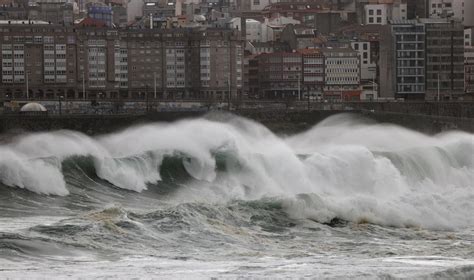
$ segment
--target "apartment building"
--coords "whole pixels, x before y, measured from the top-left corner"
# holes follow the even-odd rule
[[[325,75],[324,98],[327,100],[359,100],[361,95],[360,80],[360,60],[359,53],[351,48],[326,48],[322,50],[325,61]]]
[[[464,30],[460,21],[444,19],[422,19],[421,21],[425,24],[426,36],[426,71],[425,75],[426,81],[426,94],[425,99],[433,100],[438,98],[438,91],[441,99],[458,99],[462,96],[464,89]]]
[[[302,80],[304,91],[303,97],[312,99],[321,98],[323,90],[324,84],[324,55],[320,49],[303,49],[298,51],[302,56]]]
[[[25,96],[43,98],[52,98],[57,94],[62,95],[66,94],[65,89],[70,86],[74,86],[75,80],[70,79],[75,73],[74,65],[68,64],[67,60],[73,61],[75,58],[75,47],[73,44],[74,40],[64,27],[56,26],[43,22],[30,21],[26,23],[24,22],[11,21],[7,22],[0,22],[0,29],[2,30],[0,38],[0,44],[2,52],[1,61],[2,70],[1,73],[1,86],[3,94],[12,97],[20,97]]]
[[[406,21],[396,21],[392,22],[391,31],[393,42],[392,46],[383,46],[392,50],[392,58],[391,62],[394,71],[393,87],[390,88],[390,92],[394,92],[396,98],[415,99],[425,99],[425,52],[426,48],[425,43],[426,36],[425,25],[415,20],[408,20]],[[390,67],[390,65],[384,65],[384,67]]]
[[[467,47],[465,50],[464,70],[465,76],[465,91],[466,97],[470,99],[474,99],[474,47]]]
[[[358,52],[360,57],[361,65],[361,80],[375,80],[377,74],[376,67],[376,63],[373,58],[371,47],[371,42],[367,41],[355,41],[351,43],[352,49]]]
[[[281,52],[277,53],[261,54],[258,58],[260,94],[261,97],[272,99],[293,99],[297,100],[303,98],[303,88],[302,81],[303,77],[302,72],[302,54],[295,52]]]
[[[369,3],[364,6],[364,17],[365,19],[364,23],[370,25],[375,24],[380,25],[384,25],[388,24],[390,20],[406,20],[408,16],[407,4],[400,1],[377,1],[380,3],[373,4]]]
[[[52,99],[61,96],[67,99],[93,99],[100,98],[123,99],[131,98],[136,99],[154,98],[167,99],[206,98],[210,97],[224,99],[240,96],[243,84],[243,43],[238,32],[234,30],[210,28],[153,30],[119,30],[106,28],[81,26],[70,27],[39,22],[24,24],[20,22],[0,22],[1,76],[0,95],[12,98],[23,98]]]
[[[453,5],[453,1],[456,1],[454,0],[430,0],[429,5],[429,17],[432,18],[438,18],[450,16],[454,16]]]

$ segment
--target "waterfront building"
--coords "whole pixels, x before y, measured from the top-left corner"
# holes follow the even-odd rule
[[[295,100],[302,99],[302,54],[295,52],[281,52],[275,53],[262,54],[258,57],[260,96],[265,98],[276,99],[293,99]]]
[[[408,16],[407,4],[399,0],[381,0],[377,1],[360,1],[359,4],[363,5],[363,15],[361,18],[363,24],[370,25],[386,25],[391,20],[406,20]]]
[[[474,47],[470,46],[472,47],[466,47],[465,49],[464,72],[465,70],[464,76],[465,74],[465,98],[472,100],[474,99]]]
[[[438,18],[452,16],[454,15],[453,6],[453,1],[455,0],[430,0],[429,3],[429,17],[432,18]]]
[[[462,97],[464,89],[464,30],[460,21],[447,19],[422,19],[421,21],[425,24],[426,36],[426,71],[425,75],[426,81],[426,94],[425,99],[432,100],[436,100],[439,94],[441,99],[458,99]]]
[[[325,74],[324,99],[329,100],[359,100],[361,95],[360,80],[360,60],[359,53],[348,47],[346,48],[326,48],[322,50],[324,56]]]
[[[324,77],[324,72],[325,68],[324,63],[324,55],[320,49],[303,49],[297,51],[302,54],[302,59],[303,77],[302,81],[303,85],[303,97],[306,99],[321,99],[324,85],[325,82]]]
[[[361,80],[368,81],[368,80],[375,81],[377,73],[376,68],[376,61],[374,61],[371,48],[371,42],[367,41],[356,41],[351,43],[352,49],[358,52],[360,57],[361,67]]]
[[[238,31],[229,29],[201,28],[149,30],[120,30],[103,27],[91,27],[87,25],[78,25],[74,27],[37,22],[24,23],[11,21],[0,23],[0,47],[2,54],[0,59],[1,71],[0,97],[19,98],[54,99],[62,96],[66,99],[95,99],[100,98],[123,99],[152,99],[156,98],[173,99],[196,99],[211,98],[222,99],[235,98],[241,95],[243,83],[243,44]]]
[[[381,68],[390,67],[390,63],[394,69],[392,73],[393,78],[388,75],[381,75],[381,83],[387,83],[383,78],[391,79],[387,82],[393,85],[387,88],[389,92],[395,92],[394,98],[415,99],[425,99],[425,50],[426,52],[425,41],[426,37],[425,25],[415,20],[408,20],[406,21],[393,21],[391,27],[391,40],[382,41],[385,43],[380,49],[386,48],[391,50],[389,64],[382,63]],[[383,89],[387,89],[382,85]]]

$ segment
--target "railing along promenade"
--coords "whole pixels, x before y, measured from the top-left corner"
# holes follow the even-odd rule
[[[474,118],[474,101],[384,101],[356,101],[334,102],[327,101],[263,100],[233,100],[229,103],[224,101],[188,100],[158,100],[130,99],[114,100],[110,99],[72,100],[54,99],[28,100],[24,99],[0,100],[0,114],[7,115],[33,115],[64,116],[78,115],[89,116],[105,115],[110,116],[118,116],[151,114],[159,112],[204,112],[214,110],[227,110],[235,112],[244,111],[279,111],[283,112],[294,111],[357,111],[398,113],[402,114],[439,116],[461,118]],[[45,106],[48,112],[20,112],[20,107],[29,102],[37,102]]]

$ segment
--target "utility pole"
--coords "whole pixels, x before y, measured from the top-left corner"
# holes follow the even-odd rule
[[[375,83],[376,69],[373,74],[372,88],[373,94],[373,98],[376,98],[375,87]]]
[[[149,110],[148,106],[149,108],[148,100],[149,102],[148,97],[148,83],[146,86],[145,98],[146,108],[146,112],[147,114]]]
[[[298,87],[298,100],[301,101],[301,96],[300,81],[301,75],[296,76],[298,77],[297,83]]]
[[[157,89],[156,76],[156,72],[154,72],[154,98],[156,101],[157,97]]]
[[[437,99],[439,103],[440,100],[440,73],[438,73],[437,89]]]
[[[59,114],[61,117],[62,113],[62,100],[63,96],[59,96],[59,101],[58,99],[59,103]]]
[[[28,76],[28,72],[29,71],[25,70],[26,80],[26,97],[28,101],[29,99],[29,89]]]
[[[83,99],[86,100],[85,85],[85,77],[84,68],[82,71],[82,85]]]
[[[228,111],[230,111],[231,105],[231,86],[230,71],[232,70],[229,70],[228,81]]]

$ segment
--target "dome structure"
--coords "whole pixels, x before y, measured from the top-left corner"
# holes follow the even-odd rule
[[[31,102],[26,104],[19,110],[22,112],[46,112],[47,110],[44,106],[38,103],[34,102]]]

